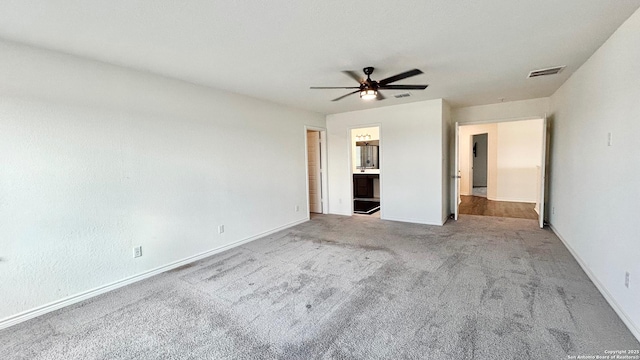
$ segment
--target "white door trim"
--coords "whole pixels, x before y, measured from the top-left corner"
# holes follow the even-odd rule
[[[454,220],[458,220],[459,215],[460,193],[460,173],[459,166],[460,168],[459,153],[459,129],[460,125],[457,121],[455,124],[454,155],[454,169],[452,177],[454,178]]]
[[[543,120],[542,143],[542,150],[540,172],[540,189],[538,210],[539,220],[539,224],[540,228],[544,228],[545,206],[546,177],[546,171],[547,149],[548,125],[547,114],[545,113]]]
[[[545,114],[538,116],[523,117],[515,118],[505,118],[490,120],[483,120],[470,122],[466,122],[462,123],[458,122],[459,126],[476,125],[487,124],[507,122],[524,121],[529,120],[533,120],[544,119],[546,116],[546,112]]]

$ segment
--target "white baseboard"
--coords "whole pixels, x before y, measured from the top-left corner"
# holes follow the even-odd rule
[[[513,198],[491,198],[487,197],[488,200],[506,202],[518,202],[535,204],[536,202],[536,200],[525,199]]]
[[[168,264],[134,275],[96,288],[54,301],[49,303],[8,317],[0,320],[0,329],[3,329],[73,304],[105,293],[142,280],[173,269],[202,259],[207,257],[241,245],[271,234],[294,226],[309,221],[305,218],[255,235],[226,245],[203,252]]]
[[[342,213],[344,212],[338,212],[332,211],[334,212],[329,212],[329,214],[334,215],[347,216],[351,216],[353,215],[346,212]]]
[[[609,304],[636,338],[640,342],[640,326],[637,326],[632,320],[624,311],[615,300],[612,295],[608,292],[606,288],[597,278],[586,265],[584,262],[570,245],[550,223],[549,225],[550,228],[563,243],[573,256],[581,267],[603,296]]]
[[[387,217],[381,218],[383,220],[393,221],[411,223],[427,225],[441,226],[445,223],[433,222],[426,222],[422,220],[412,219],[404,219]]]

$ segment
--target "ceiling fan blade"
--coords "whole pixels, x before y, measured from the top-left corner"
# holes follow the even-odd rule
[[[360,87],[310,87],[310,89],[360,89]]]
[[[426,89],[429,85],[382,85],[384,86],[379,86],[379,89],[386,89],[405,90],[422,90]]]
[[[377,93],[376,101],[377,100],[383,100],[387,98],[383,95],[382,94],[379,90]]]
[[[359,87],[358,90],[355,91],[344,95],[334,99],[331,101],[337,101],[342,99],[350,95],[360,92]]]
[[[361,75],[353,71],[343,71],[343,73],[344,73],[355,80],[359,83],[364,83],[364,80]]]
[[[410,77],[424,73],[421,70],[417,69],[413,69],[384,79],[379,81],[378,80],[379,85],[384,85],[397,81]]]

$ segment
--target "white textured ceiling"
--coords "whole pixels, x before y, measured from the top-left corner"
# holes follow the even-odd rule
[[[266,0],[83,0],[2,0],[0,4],[0,37],[146,71],[327,114],[429,99],[445,98],[454,106],[475,105],[549,96],[640,6],[640,0],[414,0],[394,1],[324,0],[320,1]],[[367,65],[377,67],[372,79],[377,80],[415,67],[426,72],[397,84],[426,83],[430,85],[425,91],[411,91],[412,97],[400,99],[393,98],[394,91],[386,91],[387,101],[364,102],[354,95],[338,102],[329,101],[347,90],[310,90],[309,86],[352,86],[356,83],[340,70],[360,70]],[[528,71],[556,65],[568,65],[560,75],[526,80]]]

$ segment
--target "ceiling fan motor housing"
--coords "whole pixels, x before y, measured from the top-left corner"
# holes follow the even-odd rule
[[[366,90],[376,90],[377,92],[378,84],[378,83],[370,78],[370,76],[373,72],[374,71],[374,67],[366,67],[362,69],[366,76],[367,74],[367,79],[361,84],[361,88],[363,91]]]

